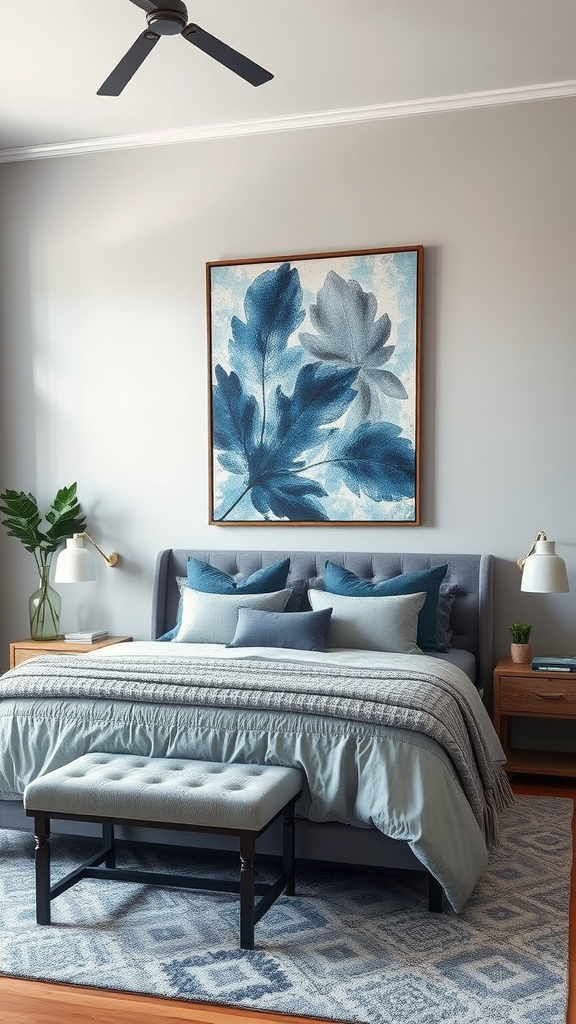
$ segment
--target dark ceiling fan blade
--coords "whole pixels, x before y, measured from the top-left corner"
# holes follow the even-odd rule
[[[98,91],[97,95],[119,96],[122,91],[161,37],[148,29],[142,33],[120,61]]]
[[[271,80],[274,76],[269,72],[203,29],[194,24],[189,24],[181,31],[184,38],[254,86],[258,86]]]
[[[187,10],[183,0],[157,0],[157,3],[152,0],[130,0],[130,2],[142,9],[148,14],[155,14],[158,12],[170,11],[182,15],[182,25],[185,26],[188,18]]]
[[[130,0],[132,3],[148,13],[155,11],[160,4],[153,2],[153,0]]]

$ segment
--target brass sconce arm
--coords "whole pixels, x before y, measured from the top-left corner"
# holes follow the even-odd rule
[[[83,532],[78,534],[73,534],[74,538],[81,538],[90,542],[102,557],[108,566],[112,567],[116,565],[119,559],[119,555],[113,551],[110,555],[106,555],[102,550],[90,536],[87,532]]]
[[[527,554],[524,557],[517,560],[517,566],[521,572],[524,570],[524,566],[527,558],[535,552],[537,541],[546,541],[547,539],[545,532],[540,531]]]

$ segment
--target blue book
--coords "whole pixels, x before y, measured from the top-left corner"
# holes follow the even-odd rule
[[[531,668],[534,670],[560,672],[576,672],[576,657],[559,657],[537,656],[532,659]]]

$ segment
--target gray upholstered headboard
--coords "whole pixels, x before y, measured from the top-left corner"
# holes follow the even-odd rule
[[[448,567],[444,583],[457,586],[450,624],[453,631],[452,646],[471,651],[477,659],[477,686],[486,690],[490,683],[492,668],[492,584],[493,556],[476,554],[327,552],[227,550],[166,549],[157,556],[154,579],[151,636],[154,640],[175,626],[179,596],[176,576],[186,577],[188,555],[207,562],[235,577],[244,577],[265,565],[290,557],[290,581],[322,577],[326,560],[340,564],[362,577],[375,582],[401,574],[447,563]]]

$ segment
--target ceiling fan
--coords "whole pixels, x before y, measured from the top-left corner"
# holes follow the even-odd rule
[[[135,5],[145,11],[148,28],[139,36],[97,92],[97,95],[119,96],[122,91],[161,37],[165,35],[181,34],[185,39],[254,86],[258,86],[272,79],[272,74],[194,23],[188,23],[188,12],[182,0],[160,0],[159,4],[148,0],[129,0]]]

